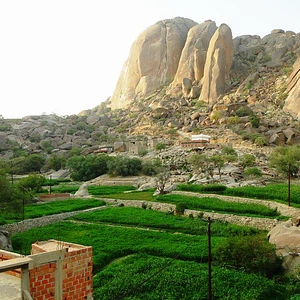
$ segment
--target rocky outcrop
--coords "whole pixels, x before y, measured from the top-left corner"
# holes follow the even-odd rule
[[[211,38],[217,29],[215,22],[208,20],[201,24],[196,25],[190,29],[187,39],[186,43],[182,52],[175,78],[170,86],[170,94],[177,94],[182,88],[182,83],[184,86],[184,82],[187,78],[191,83],[190,88],[186,90],[185,97],[190,92],[192,87],[192,82],[198,85],[203,76],[204,72],[204,67],[206,59],[207,52]]]
[[[283,258],[283,265],[289,272],[297,271],[299,267],[300,263],[300,236],[299,217],[294,219],[290,220],[274,227],[268,234],[269,241],[275,245],[276,247],[277,254]]]
[[[189,29],[196,25],[194,21],[184,18],[177,17],[173,19],[161,21],[151,26],[142,33],[139,36],[132,45],[128,59],[124,65],[114,92],[111,98],[111,109],[127,108],[134,99],[140,99],[148,96],[155,92],[160,87],[170,84],[176,73],[179,61],[187,36]]]
[[[298,117],[299,120],[300,116],[300,59],[299,59],[295,62],[292,73],[289,77],[287,84],[287,88],[286,92],[288,93],[288,97],[286,99],[285,104],[283,109],[286,111],[290,112],[294,115]]]
[[[227,81],[228,81],[230,73],[230,69],[232,64],[233,54],[233,45],[231,29],[225,24],[222,24],[217,30],[212,38],[210,42],[208,51],[204,71],[203,84],[200,99],[210,104],[216,103],[218,98],[225,90]]]

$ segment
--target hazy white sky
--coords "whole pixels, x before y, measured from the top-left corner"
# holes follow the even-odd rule
[[[234,37],[246,34],[265,36],[275,28],[300,32],[300,23],[299,18],[300,0],[259,0],[246,1],[236,0],[212,0],[208,1],[192,0],[108,0],[0,0],[0,115],[6,118],[20,117],[37,114],[50,114],[67,115],[76,114],[85,109],[91,109],[107,99],[112,94],[122,67],[128,55],[132,43],[143,30],[160,20],[173,18],[178,16],[189,18],[200,24],[208,19],[214,20],[218,25],[225,23],[231,27]]]

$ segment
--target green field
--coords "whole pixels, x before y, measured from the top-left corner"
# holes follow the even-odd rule
[[[58,223],[16,234],[12,238],[14,250],[29,255],[32,242],[53,239],[93,246],[94,300],[102,300],[175,299],[207,299],[208,257],[208,239],[207,235],[208,221],[200,217],[192,218],[146,209],[122,206],[116,207],[109,206],[105,209],[77,215],[69,219]],[[279,269],[274,268],[268,273],[263,265],[270,259],[260,250],[256,259],[249,263],[256,265],[255,269],[244,263],[244,258],[258,250],[254,247],[261,241],[262,249],[273,249],[266,239],[266,233],[257,229],[213,220],[211,224],[212,254],[213,259],[212,274],[212,283],[213,299],[244,300],[293,300],[300,299],[300,281],[284,275]],[[67,211],[84,209],[90,207],[104,205],[100,198],[111,198],[129,200],[155,201],[169,203],[195,210],[274,218],[281,218],[276,211],[259,204],[246,204],[223,201],[217,198],[197,197],[173,194],[153,197],[153,190],[138,192],[131,187],[119,188],[98,186],[90,190],[98,199],[81,200],[77,199],[53,202],[44,204],[26,206],[25,214],[33,218],[38,216]],[[226,245],[230,245],[230,252],[240,255],[240,263],[235,265],[232,261],[222,261],[220,249]],[[247,240],[254,248],[244,248]],[[234,248],[235,242],[239,242],[239,248]]]
[[[207,236],[207,222],[198,218],[192,219],[144,209],[124,207],[111,207],[104,210],[81,214],[71,219],[81,222],[77,223],[65,221],[56,224],[30,230],[13,236],[13,247],[29,254],[31,243],[37,240],[55,239],[93,246],[94,286],[95,299],[207,299],[207,261],[208,257]],[[269,279],[264,276],[247,272],[243,269],[228,269],[221,266],[216,261],[213,265],[213,291],[214,299],[290,299],[291,295],[300,292],[300,286],[287,278],[284,284],[275,279]],[[217,249],[231,236],[238,238],[244,236],[252,237],[258,239],[267,234],[255,229],[219,222],[212,222],[212,253],[215,258]]]

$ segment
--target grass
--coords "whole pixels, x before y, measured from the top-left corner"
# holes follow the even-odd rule
[[[147,210],[138,208],[128,207],[112,207],[104,210],[80,214],[73,217],[70,219],[75,220],[97,223],[107,223],[117,225],[136,226],[144,228],[149,228],[153,229],[166,230],[170,232],[177,232],[198,235],[206,235],[207,229],[207,221],[199,218],[188,218],[181,216],[175,216],[167,213],[159,212],[148,209]],[[212,234],[215,236],[249,235],[257,234],[259,231],[253,228],[245,226],[240,226],[223,222],[214,221],[211,226]]]
[[[218,199],[219,198],[203,197],[201,198],[192,196],[178,195],[167,194],[157,197],[156,201],[161,202],[170,203],[183,206],[188,209],[194,210],[217,211],[215,212],[228,213],[242,215],[261,217],[279,217],[279,214],[276,209],[272,209],[267,207],[263,205],[251,203],[241,203],[225,201]]]
[[[25,219],[30,219],[50,215],[66,212],[68,212],[88,209],[89,208],[101,206],[105,205],[104,201],[97,199],[69,199],[67,200],[63,200],[45,203],[39,204],[33,204],[25,205],[24,211],[24,215]],[[4,216],[5,220],[5,223],[10,223],[10,220],[19,221],[17,220],[22,220],[23,217],[21,212],[15,213],[11,213],[8,215]]]
[[[121,261],[114,262],[94,277],[94,295],[95,299],[107,300],[116,299],[180,299],[186,300],[195,299],[200,300],[208,299],[207,284],[208,273],[206,264],[201,264],[194,262],[185,262],[168,258],[157,257],[143,254],[139,254],[127,257]],[[289,299],[288,294],[287,287],[282,284],[278,284],[274,281],[262,277],[254,274],[241,273],[236,270],[228,270],[215,266],[213,269],[212,290],[213,294],[213,299],[243,300],[268,299]]]
[[[180,299],[207,299],[207,238],[205,234],[195,235],[187,235],[120,227],[108,226],[101,224],[80,224],[64,221],[59,223],[17,234],[12,237],[14,248],[29,254],[30,244],[37,240],[47,240],[52,238],[85,245],[93,246],[94,294],[95,299]],[[290,287],[285,283],[277,282],[258,275],[241,272],[237,270],[229,270],[213,265],[213,294],[216,299],[246,299],[250,300],[275,299],[290,299],[291,294]],[[225,241],[226,237],[212,235],[212,253],[214,258],[216,247]],[[154,217],[152,211],[139,209],[142,214],[149,214],[149,218]],[[293,287],[293,291],[300,291],[299,283]],[[90,216],[90,220],[98,220],[93,214],[85,214]],[[172,217],[180,223],[180,218]],[[130,210],[128,214],[130,219]],[[157,218],[152,221],[156,222]]]
[[[261,187],[247,187],[227,188],[224,192],[225,195],[244,197],[249,198],[253,198],[267,200],[279,200],[287,205],[288,189],[287,184],[274,184]],[[291,185],[291,204],[300,204],[300,185]]]
[[[155,299],[207,299],[207,262],[208,258],[207,235],[207,224],[204,220],[197,218],[188,218],[145,209],[126,207],[110,207],[104,210],[81,214],[69,221],[65,221],[39,228],[35,228],[22,233],[15,234],[12,239],[14,249],[24,254],[29,254],[32,243],[38,240],[56,239],[86,245],[93,246],[94,294],[94,299],[108,300],[115,299]],[[251,300],[274,299],[280,300],[297,299],[290,296],[300,292],[300,285],[298,281],[293,282],[286,279],[282,281],[244,272],[222,268],[214,263],[213,268],[212,287],[214,299],[236,300],[240,299]],[[225,243],[228,237],[235,236],[249,235],[258,238],[266,233],[258,230],[243,226],[233,225],[221,222],[212,222],[212,256],[216,258],[216,250],[219,245]],[[74,223],[73,220],[83,221],[88,223]],[[149,228],[157,230],[145,230]]]
[[[65,221],[59,223],[29,230],[27,232],[15,234],[12,238],[13,246],[15,250],[22,250],[23,254],[28,254],[32,243],[38,240],[56,239],[86,245],[91,245],[94,251],[93,262],[94,273],[96,273],[114,260],[121,257],[136,253],[146,253],[146,254],[179,259],[186,261],[207,262],[207,237],[191,235],[173,234],[165,232],[142,230],[134,228],[125,228],[112,226],[108,226],[101,224],[75,224],[69,221]],[[214,237],[212,244],[213,249],[225,239],[224,237]]]

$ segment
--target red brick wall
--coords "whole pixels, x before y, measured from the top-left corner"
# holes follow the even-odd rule
[[[73,246],[69,252],[67,247],[66,250],[62,264],[62,287],[63,295],[62,300],[72,300],[87,299],[87,296],[92,293],[92,247],[85,247],[72,244],[67,244]],[[41,300],[45,299],[54,300],[55,290],[55,272],[57,267],[56,263],[50,263],[41,266],[41,267],[30,270],[30,292],[34,300]],[[40,253],[45,251],[37,245],[32,245],[32,254]],[[73,250],[78,246],[78,249]]]
[[[76,251],[66,252],[63,267],[63,300],[69,300],[85,299],[92,291],[92,247],[87,247]]]
[[[33,299],[36,300],[50,299],[54,299],[55,291],[55,274],[56,264],[54,263],[49,263],[41,266],[37,268],[30,270],[30,293]]]

